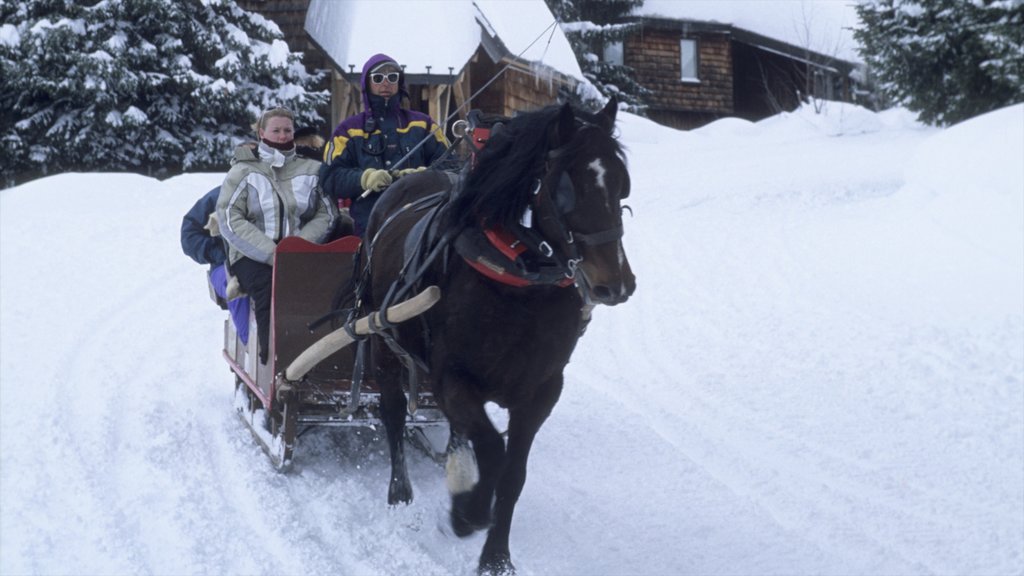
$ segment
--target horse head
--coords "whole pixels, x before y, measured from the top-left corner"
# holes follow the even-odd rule
[[[626,301],[635,289],[635,280],[623,246],[622,201],[629,196],[630,180],[622,147],[613,135],[617,103],[614,98],[599,113],[591,114],[575,111],[567,104],[561,107],[556,119],[549,124],[548,145],[544,171],[536,202],[537,227],[555,251],[564,254],[583,297],[589,303],[613,305]]]

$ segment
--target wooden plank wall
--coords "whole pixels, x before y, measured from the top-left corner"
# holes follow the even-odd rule
[[[505,82],[500,78],[478,94],[477,92],[500,71],[505,63],[493,63],[482,46],[478,47],[469,65],[469,88],[467,97],[476,94],[475,98],[468,105],[467,109],[477,109],[489,114],[505,114]]]
[[[496,63],[492,62],[484,49],[480,46],[469,64],[470,94],[474,94],[483,86],[498,74],[497,79],[478,95],[470,104],[468,108],[480,110],[485,113],[511,116],[516,112],[535,110],[558,102],[558,89],[567,80],[559,75],[552,77],[515,66],[511,66],[505,69],[507,62],[503,61]]]
[[[505,71],[504,78],[506,87],[505,94],[504,115],[509,116],[518,111],[523,112],[535,110],[556,103],[558,99],[558,88],[560,84],[557,78],[550,76],[539,75],[531,71],[522,70],[512,67]]]
[[[702,116],[728,115],[733,109],[733,78],[731,44],[727,34],[704,33],[684,35],[682,30],[671,30],[646,28],[624,41],[624,63],[634,69],[637,81],[652,92],[648,100],[651,111],[681,115],[692,113]],[[698,42],[699,82],[685,82],[681,81],[680,40],[684,38],[695,38]]]

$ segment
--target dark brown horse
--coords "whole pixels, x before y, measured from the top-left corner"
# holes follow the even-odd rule
[[[636,286],[622,243],[622,200],[628,196],[630,183],[622,149],[613,135],[616,105],[613,101],[597,114],[586,114],[564,105],[519,115],[494,132],[471,171],[460,179],[438,171],[404,177],[380,198],[368,225],[362,258],[370,274],[363,304],[377,310],[410,283],[439,285],[443,299],[419,320],[391,329],[374,338],[373,357],[382,394],[382,411],[391,453],[392,472],[388,503],[411,502],[412,492],[405,465],[402,439],[407,406],[402,384],[404,370],[429,369],[434,395],[452,427],[447,466],[452,528],[459,537],[488,528],[479,566],[481,573],[512,573],[508,536],[514,508],[526,480],[527,461],[533,440],[561,394],[564,371],[593,305],[624,303]],[[509,410],[507,444],[488,418],[484,406],[489,400]],[[423,199],[447,188],[452,192]]]

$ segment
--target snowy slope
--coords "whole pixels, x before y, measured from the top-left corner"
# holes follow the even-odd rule
[[[921,127],[900,110],[878,114],[832,103],[823,117],[804,110],[754,123],[726,119],[692,132],[677,132],[625,114],[619,121],[634,184],[625,242],[639,285],[628,304],[598,311],[569,368],[564,396],[538,438],[512,532],[512,554],[521,574],[1020,574],[1024,565],[1024,104],[942,130]],[[413,451],[410,468],[417,499],[410,506],[386,507],[388,465],[381,434],[373,431],[316,431],[301,437],[294,474],[277,475],[232,412],[232,379],[220,356],[222,315],[207,298],[203,270],[179,252],[180,216],[223,175],[191,174],[163,182],[127,174],[64,174],[0,192],[0,574],[473,574],[483,536],[460,540],[443,531],[447,497],[440,467]]]

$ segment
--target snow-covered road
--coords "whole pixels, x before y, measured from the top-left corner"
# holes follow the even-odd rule
[[[528,480],[513,523],[511,550],[520,574],[1021,574],[1024,566],[1024,104],[943,131],[920,127],[899,110],[878,114],[832,103],[825,117],[803,110],[754,124],[728,119],[691,133],[677,132],[625,114],[619,117],[634,184],[625,243],[638,279],[637,295],[622,307],[599,309],[567,372],[566,392],[534,444]],[[190,174],[164,182],[126,174],[65,174],[0,192],[0,574],[473,574],[483,536],[457,540],[445,529],[447,499],[441,466],[410,451],[415,502],[391,509],[386,504],[388,463],[381,433],[371,430],[317,430],[302,436],[293,474],[276,474],[232,410],[232,378],[220,356],[223,316],[207,298],[203,270],[182,255],[177,241],[181,216],[222,175]]]

